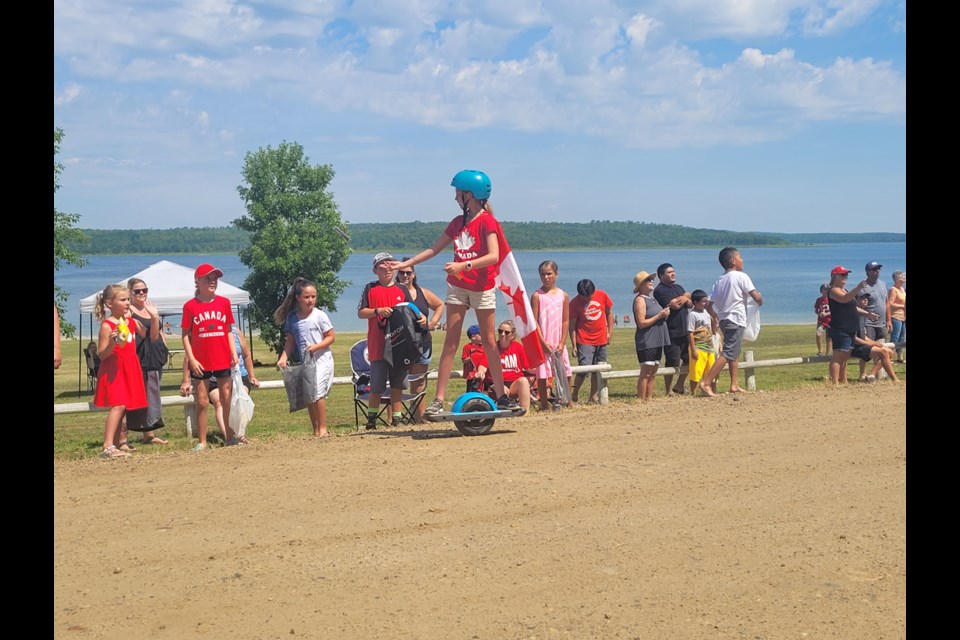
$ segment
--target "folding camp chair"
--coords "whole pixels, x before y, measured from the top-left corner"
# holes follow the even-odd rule
[[[88,390],[92,391],[96,391],[97,380],[100,363],[100,359],[98,355],[97,342],[91,341],[85,349],[84,353],[87,369]]]
[[[357,342],[351,347],[350,352],[352,379],[355,391],[354,402],[356,427],[359,429],[362,417],[365,423],[370,399],[370,380],[371,366],[368,357],[367,340],[363,339]],[[403,392],[401,396],[402,412],[399,420],[404,424],[413,424],[415,413],[426,395],[426,387],[419,393],[415,394]],[[384,426],[391,426],[389,421],[391,401],[388,380],[387,387],[381,396],[377,417],[377,421]],[[404,383],[404,389],[408,389],[411,383],[427,377],[427,372],[413,376],[408,375]]]

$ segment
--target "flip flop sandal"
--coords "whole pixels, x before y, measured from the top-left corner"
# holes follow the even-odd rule
[[[116,448],[121,451],[128,452],[136,450],[136,447],[132,445],[127,442],[123,442]]]
[[[170,443],[163,439],[156,436],[151,437],[153,438],[146,439],[142,439],[141,442],[142,444],[161,445],[165,445]]]

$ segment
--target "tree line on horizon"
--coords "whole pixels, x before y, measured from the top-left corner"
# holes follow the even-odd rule
[[[906,234],[887,233],[819,234],[777,234],[762,232],[739,232],[642,222],[595,220],[587,223],[533,222],[501,222],[512,248],[520,250],[569,249],[628,249],[676,246],[708,247],[737,246],[781,246],[795,244],[842,242],[883,242],[906,241]],[[182,227],[167,229],[114,230],[80,229],[83,238],[70,241],[70,248],[83,255],[231,253],[242,251],[250,245],[250,233],[233,226],[218,227]],[[344,230],[350,237],[349,245],[352,251],[361,252],[419,250],[445,230],[447,222],[415,222],[343,224]]]

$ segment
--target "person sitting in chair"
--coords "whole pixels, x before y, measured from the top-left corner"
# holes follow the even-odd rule
[[[498,338],[497,347],[500,357],[503,372],[504,386],[509,396],[515,399],[524,410],[529,410],[531,398],[531,391],[530,378],[534,373],[528,362],[526,353],[521,342],[515,341],[516,329],[513,320],[503,320],[497,330]],[[489,381],[488,368],[485,352],[481,349],[478,354],[473,360],[475,368],[473,373],[474,379],[483,380],[483,391],[487,389],[488,384],[492,386],[492,380]],[[474,383],[478,391],[480,383]]]

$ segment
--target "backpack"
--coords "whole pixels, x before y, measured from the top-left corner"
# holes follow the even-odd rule
[[[404,301],[393,308],[393,312],[389,317],[380,319],[380,323],[385,333],[384,360],[393,368],[401,368],[405,369],[418,362],[421,356],[420,349],[422,337],[422,332],[418,320],[421,314],[415,305]]]

